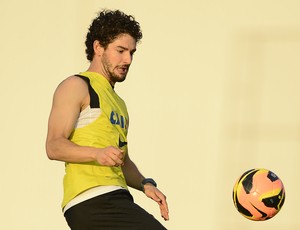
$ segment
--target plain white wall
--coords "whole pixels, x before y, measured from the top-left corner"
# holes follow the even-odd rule
[[[2,105],[0,135],[2,148],[0,174],[1,229],[17,230],[22,229],[38,230],[68,229],[60,210],[64,164],[47,160],[44,146],[47,128],[47,122],[54,90],[63,79],[88,67],[84,51],[84,41],[88,26],[101,8],[120,9],[135,16],[142,26],[144,37],[135,56],[128,78],[125,82],[116,86],[116,91],[126,100],[130,115],[129,148],[131,157],[146,176],[155,178],[168,198],[170,209],[170,222],[161,220],[158,207],[141,193],[131,190],[137,202],[164,223],[168,229],[208,229],[212,230],[237,229],[298,229],[300,225],[297,215],[299,187],[298,179],[300,110],[299,105],[300,17],[299,12],[300,2],[295,0],[240,1],[236,0],[188,1],[126,1],[58,0],[46,1],[38,0],[16,1],[0,1],[0,25],[1,31],[0,54],[1,76],[0,92]],[[256,167],[266,167],[278,174],[285,184],[287,192],[286,203],[280,213],[274,219],[261,223],[248,221],[236,212],[232,202],[231,193],[234,182],[243,171]]]

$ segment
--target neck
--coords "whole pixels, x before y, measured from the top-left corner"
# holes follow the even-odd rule
[[[94,64],[94,62],[92,61],[88,69],[87,70],[87,71],[92,72],[98,73],[99,74],[103,76],[108,80],[112,87],[114,87],[115,83],[116,82],[112,82],[108,76],[108,75],[102,65],[102,69],[101,66]]]

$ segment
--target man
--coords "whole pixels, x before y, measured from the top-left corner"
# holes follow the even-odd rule
[[[72,230],[116,229],[120,230],[125,229],[148,229],[155,230],[166,229],[150,214],[134,203],[127,186],[143,191],[147,196],[158,203],[163,219],[168,220],[168,207],[165,195],[157,188],[154,180],[143,176],[129,157],[127,147],[128,115],[125,103],[114,91],[115,83],[124,81],[132,61],[133,55],[136,50],[136,45],[142,37],[139,23],[131,15],[127,15],[118,10],[114,11],[104,10],[95,18],[90,27],[86,39],[86,52],[90,65],[87,71],[67,78],[58,86],[54,94],[52,109],[49,117],[48,132],[46,143],[46,149],[49,159],[66,162],[66,173],[64,179],[64,196],[62,204],[64,215],[68,224]]]

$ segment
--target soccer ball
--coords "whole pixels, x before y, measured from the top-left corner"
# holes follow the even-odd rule
[[[256,221],[263,221],[269,219],[273,217],[279,212],[282,207],[284,203],[285,197],[285,191],[284,186],[282,182],[277,175],[270,171],[266,169],[251,169],[243,174],[237,181],[234,186],[233,191],[233,201],[236,208],[243,216],[251,220]]]

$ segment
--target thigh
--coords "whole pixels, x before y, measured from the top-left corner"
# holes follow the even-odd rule
[[[66,211],[65,216],[69,226],[73,230],[128,230],[165,230],[166,228],[150,214],[133,202],[133,198],[127,190],[118,190],[91,199],[78,204]]]
[[[119,224],[117,229],[140,230],[166,230],[166,228],[157,220],[150,214],[138,205],[137,204],[133,202],[133,199],[131,195],[128,191],[124,190],[120,196],[118,194],[114,200],[116,201],[114,205],[118,211],[119,215],[116,215],[119,221]]]

